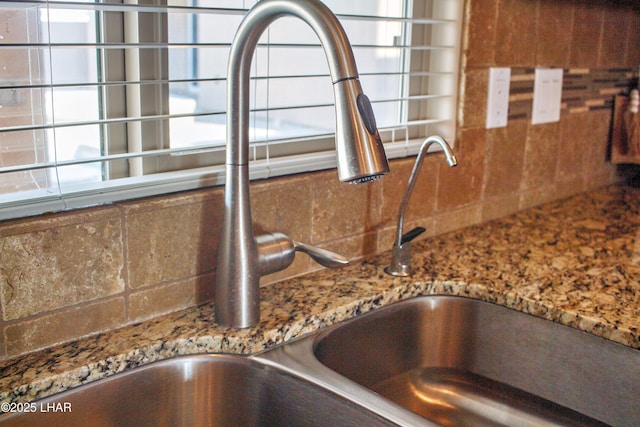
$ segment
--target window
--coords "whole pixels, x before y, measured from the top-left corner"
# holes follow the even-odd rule
[[[242,17],[255,1],[245,0],[56,0],[18,0],[0,2],[0,53],[3,59],[0,71],[0,219],[220,184],[224,179],[226,68],[229,46]],[[363,88],[372,103],[389,158],[415,154],[425,136],[436,134],[454,140],[462,0],[324,0],[342,21],[353,48]],[[254,55],[251,88],[251,177],[259,178],[335,167],[333,93],[323,50],[311,29],[297,18],[281,18],[266,30]]]

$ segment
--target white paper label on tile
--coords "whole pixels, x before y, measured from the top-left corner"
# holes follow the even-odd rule
[[[539,68],[535,70],[534,92],[532,116],[532,124],[539,124],[559,121],[560,117],[562,90],[563,68],[547,69]]]

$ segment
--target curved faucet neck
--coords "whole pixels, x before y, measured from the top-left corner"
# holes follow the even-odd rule
[[[441,136],[434,135],[425,139],[418,152],[408,183],[407,188],[399,209],[396,231],[396,240],[395,245],[399,247],[402,245],[403,226],[405,213],[406,209],[412,193],[424,159],[427,152],[432,144],[438,144],[442,149],[445,155],[448,164],[452,167],[457,165],[457,160],[452,150],[445,140]]]
[[[298,17],[307,23],[318,36],[325,51],[333,84],[358,77],[357,69],[347,37],[337,19],[322,2],[314,0],[285,1],[281,0],[262,0],[254,6],[242,22],[232,43],[228,66],[227,133],[227,165],[247,165],[249,160],[249,87],[251,63],[258,42],[262,34],[271,23],[281,17],[289,15]]]

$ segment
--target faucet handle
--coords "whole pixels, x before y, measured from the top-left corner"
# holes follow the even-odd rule
[[[295,252],[304,252],[317,262],[322,265],[329,268],[339,268],[349,264],[349,260],[342,256],[333,252],[306,244],[294,241],[282,233],[276,232],[257,236],[256,241],[258,248],[260,275],[264,275],[280,271],[288,267],[293,261],[295,256]]]
[[[400,245],[404,245],[404,244],[413,240],[427,230],[423,227],[415,227],[415,228],[407,232],[401,236],[401,238]]]
[[[327,250],[316,247],[306,244],[294,241],[294,247],[296,251],[303,252],[310,256],[315,261],[321,265],[333,269],[345,266],[349,264],[349,260],[340,255]]]

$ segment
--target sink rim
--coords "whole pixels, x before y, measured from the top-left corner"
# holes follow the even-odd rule
[[[339,323],[323,331],[314,333],[255,355],[249,356],[268,364],[279,367],[296,376],[319,386],[400,426],[440,426],[416,414],[415,414],[392,401],[383,397],[352,380],[338,373],[322,363],[315,357],[313,349],[315,341],[317,335],[343,324]]]
[[[290,343],[284,346],[276,348],[257,356],[289,367],[299,375],[303,375],[338,393],[360,405],[365,406],[370,410],[390,419],[400,425],[414,425],[418,423],[425,425],[438,425],[417,415],[398,404],[382,397],[369,388],[339,373],[320,361],[316,355],[316,349],[319,343],[337,330],[354,323],[359,323],[364,319],[378,317],[381,312],[389,312],[402,309],[406,304],[415,304],[421,300],[437,299],[458,300],[481,305],[486,304],[526,318],[530,318],[535,322],[541,322],[554,328],[560,328],[573,335],[575,334],[606,342],[608,348],[613,347],[623,351],[638,352],[639,350],[568,325],[552,321],[533,314],[492,302],[462,295],[435,294],[433,295],[422,295],[397,301],[353,318],[341,322]]]
[[[79,414],[97,414],[100,425],[117,425],[126,420],[137,420],[145,425],[155,425],[157,414],[147,417],[148,411],[154,409],[144,402],[153,402],[172,416],[177,414],[182,423],[184,414],[192,416],[222,409],[216,423],[226,420],[231,416],[239,423],[236,411],[246,412],[248,418],[241,417],[243,426],[247,422],[251,425],[286,421],[301,422],[311,414],[320,425],[331,425],[327,417],[342,415],[353,422],[372,422],[376,425],[390,425],[386,418],[335,393],[280,366],[249,355],[211,353],[205,354],[181,355],[152,362],[56,393],[23,405],[26,411],[0,413],[0,425],[38,425],[42,422],[49,422],[54,426],[71,424],[77,426]],[[71,419],[64,419],[65,411],[42,410],[58,404],[70,407],[68,412],[76,412]],[[240,397],[246,402],[239,405],[230,402]],[[128,393],[129,387],[135,387],[135,393]],[[110,415],[106,420],[102,414],[106,411]],[[276,409],[264,411],[267,407]]]
[[[348,319],[307,335],[251,355],[220,353],[194,354],[180,355],[148,363],[141,366],[57,393],[39,400],[49,399],[58,395],[103,381],[108,381],[118,376],[146,370],[158,364],[173,363],[191,358],[202,359],[212,358],[219,359],[229,359],[238,362],[250,364],[256,362],[261,365],[274,367],[281,372],[325,390],[397,425],[438,425],[379,395],[368,388],[340,374],[324,364],[316,356],[316,347],[320,341],[337,329],[341,328],[350,323],[360,322],[363,318],[377,316],[381,311],[401,310],[405,304],[414,304],[416,300],[433,299],[445,299],[473,301],[477,303],[493,305],[502,309],[512,311],[520,315],[530,316],[541,321],[553,323],[557,326],[570,329],[576,333],[586,334],[605,341],[612,345],[622,347],[637,351],[639,350],[560,323],[553,322],[547,319],[493,302],[466,296],[442,294],[421,295],[400,300],[372,310],[355,317]]]

